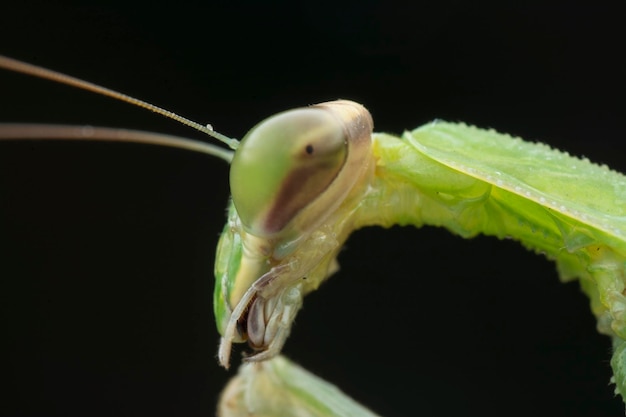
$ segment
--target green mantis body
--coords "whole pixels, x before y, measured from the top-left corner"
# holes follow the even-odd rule
[[[612,362],[618,393],[624,390],[623,352],[624,348],[624,250],[624,202],[626,198],[626,177],[609,169],[570,156],[541,144],[535,144],[505,135],[460,124],[434,122],[398,137],[382,134],[372,134],[368,160],[362,163],[353,176],[359,179],[343,201],[333,211],[332,220],[315,231],[310,241],[302,243],[304,259],[290,259],[275,270],[281,282],[276,288],[251,282],[243,299],[234,310],[238,322],[256,320],[257,309],[247,307],[259,298],[281,297],[292,288],[297,288],[293,308],[299,308],[302,294],[313,289],[332,272],[337,251],[351,231],[365,226],[422,225],[442,226],[465,238],[483,234],[519,240],[527,248],[543,254],[555,261],[562,280],[580,279],[582,288],[588,295],[601,332],[613,337],[615,353]],[[226,285],[237,286],[238,280],[228,280],[229,256],[242,251],[231,243],[238,233],[245,248],[246,233],[231,226],[239,223],[235,208],[231,206],[229,223],[221,240],[230,243],[218,250],[217,283],[215,305],[218,322],[228,308],[223,306],[230,293]],[[276,352],[270,347],[260,354],[262,360]],[[275,317],[265,311],[260,320],[273,321]],[[297,269],[313,259],[308,269]],[[330,245],[316,255],[314,249]],[[219,357],[226,366],[228,355]],[[291,276],[290,262],[296,265]],[[226,332],[225,340],[233,337]]]
[[[218,250],[214,307],[223,341],[219,361],[228,366],[231,342],[248,340],[255,352],[248,360],[259,361],[270,359],[279,353],[304,295],[315,289],[337,269],[336,256],[352,230],[371,225],[427,225],[442,226],[463,237],[485,234],[503,238],[510,237],[554,260],[563,279],[579,278],[584,291],[588,294],[601,331],[613,337],[615,350],[612,363],[618,391],[624,392],[623,340],[625,336],[623,311],[624,207],[626,178],[622,175],[537,144],[533,144],[493,132],[457,124],[434,122],[399,137],[372,132],[371,116],[363,107],[353,102],[339,101],[315,106],[320,116],[316,127],[334,124],[333,128],[313,138],[316,152],[326,142],[322,140],[339,132],[338,146],[322,152],[321,163],[312,162],[313,169],[330,167],[329,174],[318,177],[297,196],[299,203],[291,207],[277,222],[272,219],[270,205],[278,196],[293,193],[294,188],[284,188],[285,181],[302,166],[292,155],[309,155],[310,137],[300,144],[298,124],[286,145],[278,143],[269,152],[283,158],[283,169],[269,179],[276,185],[272,192],[251,199],[252,203],[240,202],[258,189],[239,182],[256,167],[237,164],[238,156],[247,151],[250,137],[268,125],[265,121],[250,132],[236,151],[231,178],[234,198]],[[249,385],[272,374],[272,365],[252,364],[260,371],[243,374]],[[288,126],[291,122],[290,114],[278,115]],[[262,166],[275,166],[273,160],[262,159]],[[292,143],[299,144],[302,152],[292,153]],[[295,390],[285,386],[284,396],[294,395]],[[327,410],[314,415],[340,415]],[[339,187],[332,188],[336,179],[343,179]],[[310,171],[300,178],[311,178]],[[265,397],[255,400],[270,403]],[[277,359],[277,366],[286,366]]]

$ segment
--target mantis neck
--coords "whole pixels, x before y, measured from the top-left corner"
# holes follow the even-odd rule
[[[560,256],[565,245],[572,252],[585,245],[586,241],[566,242],[563,229],[568,219],[558,219],[537,203],[499,187],[444,165],[424,155],[403,139],[385,134],[374,134],[372,148],[375,165],[374,173],[354,219],[355,228],[373,225],[385,227],[411,225],[418,227],[425,225],[444,227],[455,234],[467,239],[482,233],[500,238],[513,237],[532,249],[544,252],[550,257]]]

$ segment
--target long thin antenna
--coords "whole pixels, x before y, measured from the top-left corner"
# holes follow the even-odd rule
[[[236,149],[239,143],[238,139],[230,138],[217,132],[209,125],[205,126],[160,107],[124,94],[81,79],[35,65],[27,63],[1,55],[0,56],[0,68],[6,69],[71,86],[106,96],[138,106],[179,122],[204,133],[224,143],[232,149]]]
[[[63,140],[88,141],[92,140],[103,141],[146,144],[169,147],[207,154],[218,157],[230,163],[234,152],[212,144],[176,136],[150,132],[124,129],[84,126],[37,124],[20,124],[0,123],[0,141],[25,139],[40,140]]]

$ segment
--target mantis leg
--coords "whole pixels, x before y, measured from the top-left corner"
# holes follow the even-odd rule
[[[218,417],[323,417],[378,417],[374,413],[354,401],[336,387],[302,368],[280,355],[272,359],[262,362],[250,362],[242,364],[237,374],[228,384],[221,395],[218,407]]]

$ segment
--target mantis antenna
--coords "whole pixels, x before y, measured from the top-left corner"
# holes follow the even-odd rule
[[[75,87],[119,100],[151,111],[184,124],[208,135],[222,142],[234,150],[239,144],[238,139],[230,138],[213,130],[211,125],[205,126],[167,110],[152,104],[84,80],[38,66],[0,55],[0,67],[9,70],[21,73]],[[144,139],[143,143],[154,143]],[[92,139],[103,139],[99,137],[92,137]],[[80,137],[72,137],[76,140]],[[223,157],[220,154],[215,156]],[[168,146],[175,146],[171,144]]]
[[[129,142],[162,146],[192,151],[218,157],[230,163],[233,157],[233,152],[215,145],[203,142],[171,135],[127,129],[64,125],[40,124],[0,123],[0,140],[29,139],[42,140],[46,139],[57,140],[91,140],[113,142]]]

